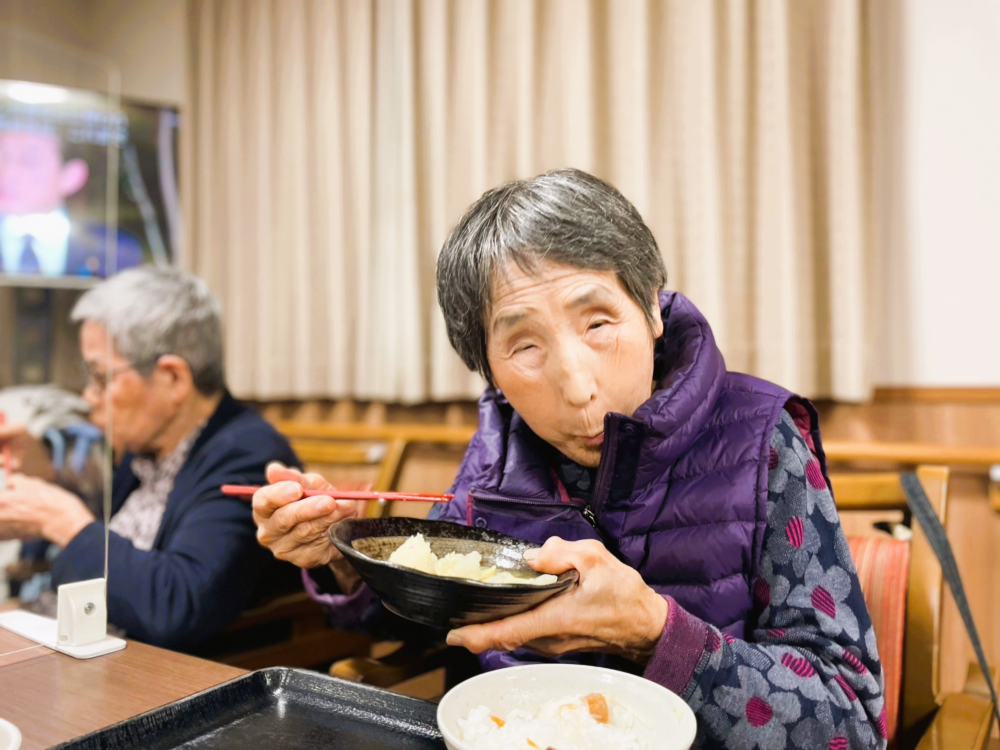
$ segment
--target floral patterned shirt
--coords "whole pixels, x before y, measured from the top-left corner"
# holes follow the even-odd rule
[[[667,625],[644,675],[679,693],[696,712],[699,727],[695,747],[733,750],[812,749],[836,750],[885,748],[887,732],[882,673],[872,624],[832,496],[816,459],[792,418],[784,413],[770,442],[768,516],[758,577],[750,584],[755,605],[747,640],[736,640],[687,612],[670,598]]]
[[[177,475],[184,466],[191,449],[204,428],[204,423],[181,440],[171,453],[161,458],[137,456],[132,459],[131,469],[141,483],[128,497],[120,509],[111,519],[109,530],[131,541],[136,550],[150,551],[158,534],[164,512]]]

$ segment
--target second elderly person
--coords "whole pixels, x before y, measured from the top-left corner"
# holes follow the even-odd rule
[[[236,401],[225,388],[220,307],[205,282],[179,270],[144,267],[127,271],[83,294],[71,317],[80,324],[80,347],[89,380],[83,395],[92,407],[91,420],[109,435],[119,463],[113,474],[111,519],[108,529],[76,495],[44,479],[15,474],[0,498],[0,538],[39,539],[60,548],[51,572],[51,586],[104,576],[106,530],[108,533],[108,621],[134,639],[173,649],[188,649],[217,633],[237,617],[259,591],[281,578],[281,565],[257,544],[249,503],[221,494],[221,484],[262,484],[268,460],[298,463],[289,445],[255,410]],[[14,463],[42,452],[22,427],[7,426],[0,437],[14,448]]]

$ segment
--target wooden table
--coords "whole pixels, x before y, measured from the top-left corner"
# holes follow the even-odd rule
[[[78,660],[42,647],[0,628],[0,654],[9,654],[0,658],[0,716],[16,725],[23,734],[23,750],[39,750],[112,724],[244,674],[244,670],[130,641],[123,651],[90,660]]]

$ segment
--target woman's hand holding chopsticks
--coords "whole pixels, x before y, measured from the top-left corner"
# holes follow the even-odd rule
[[[258,542],[272,551],[276,558],[290,562],[301,568],[313,568],[330,564],[344,593],[350,593],[360,580],[329,540],[329,529],[344,519],[362,517],[364,501],[338,500],[328,496],[304,497],[304,489],[322,490],[331,489],[332,485],[319,474],[305,474],[274,462],[267,468],[267,478],[270,484],[258,490],[253,497],[253,514],[257,529]]]

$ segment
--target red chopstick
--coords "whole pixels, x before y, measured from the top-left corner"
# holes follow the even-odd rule
[[[305,490],[303,495],[307,497],[318,496],[328,496],[337,499],[362,500],[430,502],[435,503],[450,501],[455,495],[449,494],[432,494],[364,491],[347,491],[332,489],[328,490]],[[257,486],[229,485],[223,485],[220,490],[227,495],[246,498],[250,498],[261,488]]]

